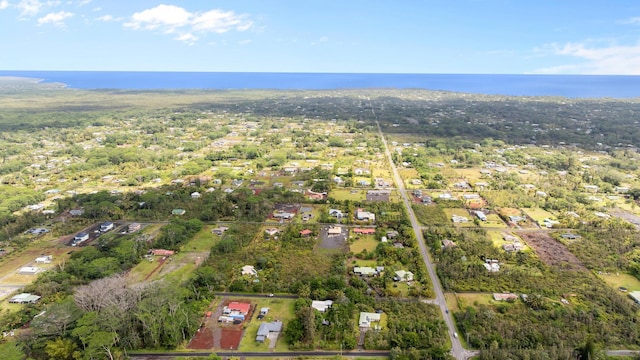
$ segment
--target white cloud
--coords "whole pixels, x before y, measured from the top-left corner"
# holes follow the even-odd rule
[[[134,29],[138,29],[143,28],[149,30],[160,29],[168,33],[172,32],[175,28],[187,25],[192,16],[193,15],[183,8],[172,5],[167,5],[161,4],[154,8],[148,9],[141,12],[134,13],[132,17],[132,21],[125,24],[126,27],[130,27]]]
[[[183,33],[185,34],[181,34],[177,37],[174,39],[185,42],[190,45],[193,45],[198,39],[198,37],[190,33]]]
[[[315,45],[320,43],[324,43],[329,41],[329,38],[326,36],[322,36],[316,41],[311,42],[311,45]]]
[[[133,14],[130,21],[124,24],[126,28],[152,30],[168,34],[178,33],[179,35],[175,39],[192,44],[199,38],[192,33],[224,33],[232,30],[241,31],[249,30],[253,26],[253,22],[249,20],[247,15],[241,14],[236,14],[232,11],[225,11],[217,9],[213,9],[205,12],[191,12],[178,6],[161,4],[155,7],[139,12]]]
[[[109,14],[108,14],[95,18],[95,20],[103,22],[121,21],[123,19],[120,17],[115,17]]]
[[[58,26],[64,26],[64,21],[69,18],[75,14],[69,12],[63,11],[55,13],[50,13],[38,19],[38,25],[51,24]]]
[[[539,69],[534,72],[538,73],[559,74],[626,75],[640,75],[640,41],[639,43],[628,45],[609,44],[601,45],[591,45],[584,43],[567,43],[563,45],[553,44],[548,45],[541,51],[550,51],[553,55],[566,56],[578,61],[577,63],[560,65]]]
[[[33,16],[37,15],[37,14],[43,6],[43,5],[44,4],[37,0],[22,0],[16,4],[15,7],[18,8],[21,12],[20,16]]]
[[[1,10],[5,9],[9,7],[9,4],[7,0],[4,0],[0,1],[0,10]]]
[[[92,0],[81,0],[78,4],[78,6],[83,6],[88,4],[92,2]]]
[[[238,43],[241,45],[247,45],[251,43],[253,41],[251,40],[243,40]]]
[[[225,11],[214,9],[201,14],[195,14],[194,18],[192,19],[191,24],[196,31],[223,33],[235,29],[239,31],[246,31],[251,27],[253,23],[246,19],[246,15],[237,15],[231,11]]]
[[[632,17],[624,20],[620,20],[619,23],[624,24],[636,25],[640,25],[640,17]]]

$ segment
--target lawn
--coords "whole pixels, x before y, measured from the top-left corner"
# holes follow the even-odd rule
[[[245,351],[254,352],[267,351],[268,347],[268,343],[259,343],[255,341],[257,331],[261,323],[265,322],[269,322],[277,320],[281,321],[285,324],[295,317],[294,310],[294,305],[295,299],[264,298],[266,299],[260,299],[255,302],[256,310],[252,318],[245,326],[244,334],[239,347],[239,351]],[[274,351],[288,351],[288,346],[283,338],[284,334],[280,334]],[[262,321],[256,319],[262,307],[268,307],[269,311]]]
[[[551,213],[545,210],[538,208],[523,208],[522,210],[525,214],[533,219],[539,224],[542,224],[543,220],[548,218],[549,219],[556,220],[556,217]]]
[[[368,253],[369,252],[374,251],[380,242],[372,235],[351,235],[352,239],[356,239],[350,245],[350,251],[356,254],[361,252],[366,249]]]
[[[457,169],[453,170],[458,174],[458,177],[463,178],[468,182],[472,184],[476,182],[481,178],[481,175],[478,168],[471,168],[465,169],[467,168],[463,169]]]
[[[337,200],[344,201],[344,200],[357,201],[366,201],[366,194],[365,190],[358,190],[340,189],[330,191],[329,196]]]
[[[458,293],[454,296],[457,296],[457,301],[460,307],[460,309],[464,309],[469,306],[476,306],[475,304],[493,305],[495,302],[493,299],[493,295],[489,293]]]
[[[480,226],[482,227],[497,228],[507,228],[507,226],[497,214],[488,214],[487,217],[487,221],[480,221]]]
[[[605,275],[597,275],[604,280],[606,284],[616,289],[620,287],[624,287],[628,289],[628,291],[640,291],[640,280],[632,275],[623,273],[615,274],[612,274]]]
[[[458,208],[445,208],[443,210],[447,216],[448,221],[452,221],[452,216],[454,215],[466,217],[469,221],[465,223],[455,223],[456,226],[465,227],[471,227],[475,226],[474,221],[473,223],[474,217],[475,216],[470,215],[468,211],[466,209]]]

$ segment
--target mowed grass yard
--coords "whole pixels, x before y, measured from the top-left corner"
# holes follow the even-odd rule
[[[255,340],[259,326],[265,322],[270,322],[278,320],[286,324],[295,317],[294,310],[294,305],[295,299],[263,298],[253,303],[256,307],[252,318],[245,326],[244,334],[239,346],[239,351],[260,352],[268,351],[268,340],[263,343],[256,342]],[[288,346],[283,338],[285,334],[281,333],[276,344],[275,351],[288,351]],[[256,320],[262,307],[268,307],[270,312],[261,320]]]
[[[344,201],[344,200],[357,201],[364,201],[366,198],[366,190],[362,190],[358,189],[359,190],[343,189],[332,190],[329,194],[329,196],[337,200]]]
[[[507,228],[507,226],[497,214],[488,214],[487,217],[487,221],[480,221],[480,226],[482,227],[495,228]]]
[[[351,234],[351,238],[355,240],[350,244],[350,251],[356,254],[361,252],[366,249],[368,253],[374,251],[380,242],[372,235],[357,235]]]
[[[549,218],[547,219],[557,220],[554,214],[551,213],[545,210],[538,208],[522,208],[522,210],[526,215],[530,217],[539,224],[542,224],[543,220]]]
[[[629,274],[622,273],[616,274],[618,275],[612,273],[607,275],[597,275],[604,280],[606,284],[617,290],[619,287],[623,287],[631,291],[640,291],[640,280],[634,276]]]
[[[444,211],[446,215],[448,220],[452,222],[452,216],[454,215],[466,217],[469,221],[465,223],[455,223],[456,226],[465,227],[471,227],[475,226],[474,221],[473,223],[474,218],[466,209],[456,208],[446,208],[442,210]]]
[[[496,303],[493,299],[493,295],[489,293],[459,293],[453,294],[448,292],[445,296],[447,303],[448,308],[452,310],[457,311],[465,309],[469,306],[477,306],[474,304],[482,305],[492,305]]]

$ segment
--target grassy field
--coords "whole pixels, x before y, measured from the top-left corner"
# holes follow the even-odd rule
[[[493,298],[492,294],[486,293],[458,293],[456,294],[460,309],[460,310],[464,309],[469,306],[475,306],[475,304],[493,305],[495,302]]]
[[[549,219],[556,220],[556,217],[551,213],[545,210],[538,208],[523,208],[522,210],[527,216],[531,217],[535,221],[540,224],[542,223],[544,219]]]
[[[284,299],[266,298],[258,300],[255,304],[256,310],[253,317],[249,323],[245,325],[245,329],[243,337],[239,346],[239,351],[249,351],[254,352],[263,351],[267,351],[268,347],[268,341],[264,343],[259,343],[255,341],[257,331],[261,323],[279,320],[286,324],[290,320],[294,318],[294,299]],[[275,351],[287,351],[288,347],[281,334],[276,344]],[[260,308],[268,307],[269,311],[262,321],[255,318],[259,314]]]
[[[640,291],[640,280],[633,275],[622,273],[617,274],[601,275],[597,275],[606,282],[605,283],[612,287],[612,288],[617,289],[620,287],[624,287],[631,291]]]
[[[480,224],[481,227],[500,228],[507,228],[507,226],[497,214],[488,214],[487,217],[487,221],[481,221]]]
[[[344,200],[357,201],[364,201],[366,198],[366,190],[360,190],[340,189],[330,191],[329,196],[337,200],[344,201]]]
[[[357,240],[350,244],[350,251],[356,254],[362,252],[365,248],[369,252],[373,251],[377,246],[380,242],[372,235],[355,235],[351,234],[352,238]]]
[[[455,223],[456,226],[465,227],[470,227],[475,226],[474,222],[473,221],[474,217],[471,215],[469,213],[466,209],[456,208],[445,208],[443,210],[447,216],[450,222],[451,220],[453,215],[461,216],[465,217],[470,220],[469,221],[465,223]]]

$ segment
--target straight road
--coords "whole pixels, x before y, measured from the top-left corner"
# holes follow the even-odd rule
[[[154,353],[140,353],[128,354],[131,359],[154,359],[197,356],[202,357],[214,354],[224,358],[227,357],[239,358],[246,357],[277,357],[292,358],[308,356],[336,356],[338,355],[352,357],[389,357],[390,351],[306,351],[284,352],[247,352],[225,351],[220,351],[216,352],[186,352],[182,353],[178,352]]]
[[[422,227],[418,222],[413,210],[402,180],[394,163],[386,140],[379,123],[376,119],[376,124],[378,128],[379,134],[384,146],[386,155],[390,164],[396,184],[408,213],[419,247],[420,252],[428,271],[436,296],[434,302],[440,309],[443,317],[448,327],[450,340],[452,344],[451,353],[454,358],[463,360],[469,358],[478,352],[468,351],[463,348],[457,335],[455,325],[447,307],[441,284],[432,265],[424,240],[422,233]]]

